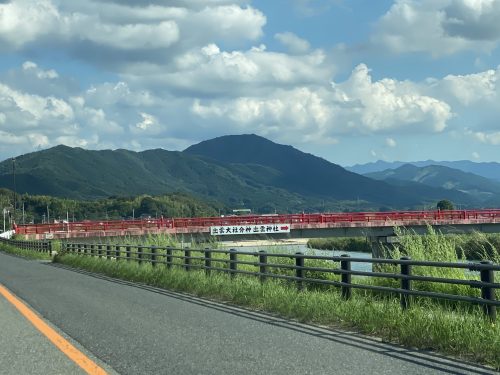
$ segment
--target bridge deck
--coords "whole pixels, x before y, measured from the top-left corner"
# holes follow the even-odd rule
[[[101,221],[66,222],[46,224],[22,225],[17,226],[16,233],[32,239],[51,238],[91,237],[156,234],[161,233],[176,235],[181,234],[196,234],[209,233],[212,226],[229,226],[283,224],[291,224],[291,230],[343,228],[373,228],[401,226],[444,225],[467,225],[500,223],[500,209],[483,210],[424,211],[376,212],[304,214],[268,215],[251,215],[245,216],[153,219],[143,220]]]

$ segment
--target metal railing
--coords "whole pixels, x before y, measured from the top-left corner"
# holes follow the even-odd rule
[[[29,250],[45,253],[52,254],[52,243],[49,241],[28,241],[8,239],[0,238],[0,244],[10,245],[11,246],[16,247],[20,249]]]
[[[301,253],[286,253],[247,252],[232,250],[205,249],[199,250],[183,248],[148,246],[77,243],[62,243],[62,250],[69,253],[120,261],[134,261],[140,264],[149,263],[154,267],[161,265],[166,268],[181,267],[187,272],[195,269],[204,270],[208,275],[213,271],[224,272],[233,277],[237,275],[248,275],[260,278],[260,280],[273,279],[287,280],[296,284],[300,291],[308,284],[319,284],[340,287],[342,298],[351,299],[352,289],[358,289],[399,295],[401,307],[404,311],[411,306],[413,296],[462,302],[482,305],[484,312],[492,321],[496,321],[496,306],[500,306],[500,302],[496,298],[496,290],[500,289],[500,283],[495,283],[495,272],[500,271],[500,266],[489,261],[462,263],[452,263],[429,261],[415,261],[408,257],[397,259],[385,259],[353,258],[347,255],[337,256],[310,255]],[[461,285],[471,288],[469,295],[462,295],[414,289],[414,281],[422,284],[435,283]],[[438,277],[422,275],[415,272],[415,267],[430,267],[438,269],[456,269],[463,270],[468,279]],[[371,272],[352,270],[352,263],[370,263],[381,272]],[[387,286],[358,282],[364,278],[384,278],[390,280]],[[363,277],[353,280],[352,276]],[[472,292],[475,288],[479,292]]]

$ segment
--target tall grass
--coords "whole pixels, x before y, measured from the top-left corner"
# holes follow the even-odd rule
[[[365,252],[370,253],[372,252],[371,245],[366,237],[349,237],[343,238],[331,237],[333,238],[328,238],[310,239],[307,243],[308,248],[323,250],[336,250],[354,252]]]
[[[48,253],[40,252],[32,250],[29,250],[18,248],[17,247],[1,243],[0,244],[0,251],[11,254],[20,256],[25,258],[32,259],[44,260],[48,260],[52,259],[52,256]]]
[[[398,259],[404,256],[409,256],[412,260],[423,261],[430,261],[456,263],[462,263],[467,261],[463,247],[464,242],[461,237],[446,235],[428,226],[426,235],[421,235],[417,234],[413,231],[402,228],[395,228],[395,232],[400,242],[392,248],[387,247],[383,250],[394,259]],[[479,280],[479,274],[471,272],[465,269],[424,266],[412,266],[412,274],[415,275],[444,278],[459,280]],[[417,290],[437,292],[460,295],[467,295],[476,297],[480,297],[480,290],[466,285],[448,284],[444,283],[421,281],[413,281],[413,288]],[[396,286],[398,282],[394,280],[380,279],[374,281],[380,285],[387,285]],[[388,265],[384,265],[381,269],[387,272],[399,273],[398,266]],[[482,258],[486,260],[499,261],[496,257],[484,252]],[[478,233],[471,235],[475,239],[480,238]],[[500,272],[495,272],[497,278]]]
[[[209,277],[202,271],[185,272],[179,268],[168,269],[162,265],[138,264],[134,262],[118,261],[105,261],[95,258],[67,254],[57,256],[56,261],[71,266],[119,278],[215,299],[270,312],[301,321],[334,326],[353,327],[364,333],[380,336],[386,340],[403,344],[408,346],[435,350],[493,366],[500,370],[500,325],[493,325],[485,319],[480,308],[465,311],[458,308],[452,311],[436,306],[429,307],[416,305],[405,312],[401,311],[398,299],[392,298],[379,299],[361,292],[355,292],[352,299],[348,301],[343,300],[338,292],[314,290],[297,291],[294,285],[283,281],[270,280],[262,283],[256,278],[240,276],[232,278],[222,273],[212,273]]]

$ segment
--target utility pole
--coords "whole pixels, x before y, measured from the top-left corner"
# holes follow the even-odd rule
[[[15,158],[12,158],[13,177],[13,181],[14,201],[14,223],[16,220],[16,199],[17,199],[16,194],[16,177]]]
[[[6,215],[8,212],[6,208],[3,208],[3,232],[7,231],[6,230]]]

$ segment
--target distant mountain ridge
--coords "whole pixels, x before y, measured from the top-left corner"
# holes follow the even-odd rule
[[[367,177],[392,183],[396,180],[410,182],[415,182],[434,187],[440,187],[446,189],[451,189],[458,190],[471,195],[483,201],[493,201],[500,202],[500,200],[496,197],[500,195],[500,182],[495,181],[469,172],[464,172],[460,170],[438,165],[431,165],[423,167],[418,167],[411,164],[405,164],[395,169],[389,169],[379,172],[374,172],[365,174]]]
[[[406,208],[418,207],[424,204],[435,204],[438,200],[446,198],[465,205],[472,205],[476,203],[470,196],[461,192],[412,183],[396,186],[350,172],[340,166],[313,155],[304,153],[290,146],[281,145],[255,135],[237,135],[220,137],[194,145],[181,152],[168,151],[160,149],[135,152],[121,149],[97,151],[61,146],[16,157],[16,187],[18,192],[81,199],[91,199],[112,196],[127,196],[145,194],[161,194],[173,192],[183,192],[205,200],[219,201],[233,208],[252,208],[258,212],[291,211],[312,211],[368,208],[377,209],[381,207]],[[13,188],[11,159],[0,163],[0,187]]]
[[[380,172],[389,169],[395,169],[407,164],[411,164],[417,167],[424,167],[432,165],[437,165],[452,168],[471,173],[493,180],[500,181],[500,163],[494,162],[473,162],[468,160],[454,161],[436,161],[432,160],[409,162],[400,162],[402,161],[388,162],[379,160],[375,162],[363,164],[357,164],[352,166],[344,167],[349,171],[360,174],[365,174],[375,172]]]

